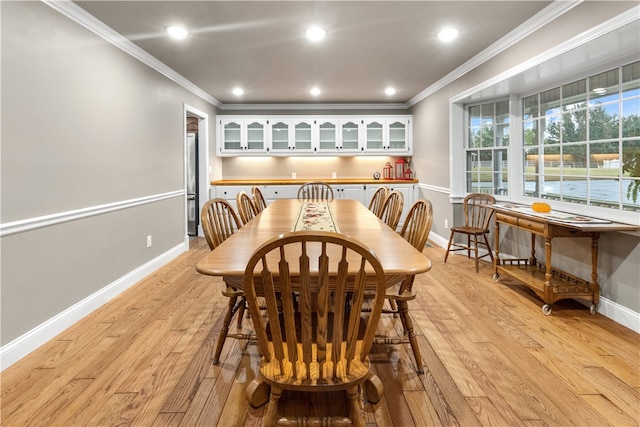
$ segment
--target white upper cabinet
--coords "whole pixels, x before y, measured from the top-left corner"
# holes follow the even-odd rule
[[[218,143],[218,155],[225,156],[264,155],[274,156],[348,155],[400,155],[404,156],[412,154],[411,139],[411,115],[394,116],[278,116],[254,118],[247,116],[227,116],[219,120]]]
[[[281,152],[287,152],[291,149],[290,126],[289,121],[273,119],[269,121],[270,148],[270,152],[274,153]]]
[[[338,150],[342,153],[357,153],[362,151],[361,148],[363,144],[362,120],[357,118],[340,118],[338,121],[339,125],[338,132]]]
[[[316,122],[312,119],[295,119],[292,121],[293,127],[293,139],[292,143],[294,154],[299,152],[302,153],[312,153],[313,151],[315,139],[314,137]]]
[[[323,153],[332,154],[339,149],[338,134],[338,123],[334,120],[330,118],[317,120],[318,142],[316,152]]]
[[[267,121],[263,119],[239,118],[221,118],[218,122],[218,154],[234,155],[249,154],[247,153],[264,154],[267,152]]]
[[[396,154],[407,155],[412,153],[411,142],[411,117],[402,116],[396,117],[386,117],[364,118],[364,124],[365,134],[364,151],[368,153],[373,153]]]

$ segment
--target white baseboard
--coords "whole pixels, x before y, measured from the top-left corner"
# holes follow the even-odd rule
[[[634,311],[615,302],[602,297],[600,297],[598,313],[613,320],[618,323],[632,330],[637,333],[640,333],[640,313],[634,312]]]
[[[598,313],[640,334],[640,314],[630,309],[604,297],[600,297],[598,309]],[[429,241],[441,247],[446,248],[448,243],[448,239],[431,232],[429,236]],[[577,300],[587,306],[591,305],[585,301]]]
[[[0,348],[0,372],[10,366],[62,332],[127,289],[172,260],[188,249],[188,245],[182,243],[153,259],[72,306],[7,344]]]

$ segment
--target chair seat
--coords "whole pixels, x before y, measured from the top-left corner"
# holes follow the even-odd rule
[[[387,288],[386,293],[386,297],[387,299],[391,298],[397,301],[405,301],[414,300],[416,297],[416,292],[414,288],[409,289],[405,289],[400,293],[402,282],[400,282]]]
[[[460,227],[452,227],[451,230],[457,232],[468,234],[477,235],[487,234],[489,231],[485,229],[481,228],[468,227],[462,226],[458,226]]]
[[[226,297],[240,297],[244,296],[244,291],[233,288],[229,286],[222,291],[222,295]]]

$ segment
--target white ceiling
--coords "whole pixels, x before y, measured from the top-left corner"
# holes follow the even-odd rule
[[[533,1],[75,1],[79,6],[178,73],[223,104],[263,104],[294,103],[403,104],[499,40],[553,2],[537,0]],[[304,36],[305,27],[312,24],[321,25],[329,31],[326,39],[320,43],[310,43]],[[164,27],[179,23],[189,28],[192,34],[184,41],[172,40],[165,34]],[[460,28],[460,37],[452,43],[442,44],[434,35],[444,25]],[[230,93],[235,86],[242,86],[246,93],[239,98]],[[312,97],[308,91],[314,85],[323,89],[320,96]],[[390,97],[383,93],[386,86],[394,86],[398,92]]]

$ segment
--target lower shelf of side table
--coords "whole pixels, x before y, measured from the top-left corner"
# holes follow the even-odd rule
[[[592,303],[590,309],[591,313],[595,314],[599,300],[599,285],[574,276],[561,270],[552,268],[549,282],[545,280],[546,267],[543,263],[530,264],[528,259],[501,259],[496,261],[494,280],[497,282],[502,274],[509,276],[522,283],[535,292],[545,303],[542,309],[545,314],[551,314],[550,304],[563,299],[585,299]]]

